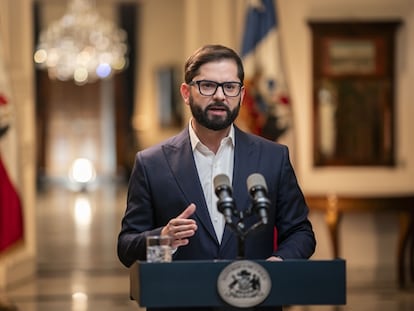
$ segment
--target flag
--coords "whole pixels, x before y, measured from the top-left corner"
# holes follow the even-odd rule
[[[245,25],[241,50],[241,56],[243,60],[245,71],[245,85],[246,93],[240,113],[242,127],[268,139],[288,145],[291,150],[293,149],[291,104],[289,98],[282,65],[278,29],[278,22],[274,0],[252,0],[247,2]],[[277,241],[278,237],[277,228],[274,229],[274,250],[278,247]]]
[[[292,122],[291,105],[283,71],[278,29],[278,22],[274,0],[254,0],[247,2],[245,25],[241,50],[241,56],[243,60],[245,71],[245,81],[246,93],[240,114],[242,126],[254,133],[275,141],[283,143],[293,149],[293,140],[287,138],[292,136]]]
[[[23,219],[20,199],[8,175],[0,155],[0,253],[11,246],[18,241],[22,239],[23,235]]]
[[[7,75],[4,63],[4,59],[2,42],[0,39],[0,148],[0,163],[0,253],[8,248],[23,238],[23,220],[21,200],[11,178],[10,171],[11,163],[13,159],[8,158],[9,161],[3,161],[3,151],[8,149],[10,154],[10,138],[14,138],[10,132],[12,116],[12,109],[9,96],[10,90],[8,83]],[[9,144],[5,147],[6,139]]]

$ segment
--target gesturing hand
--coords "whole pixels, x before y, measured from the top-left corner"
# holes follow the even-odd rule
[[[171,219],[165,227],[161,230],[161,235],[168,235],[173,238],[172,244],[172,248],[176,248],[180,246],[187,245],[189,242],[188,238],[194,235],[197,229],[197,225],[194,219],[189,219],[190,216],[195,212],[196,208],[195,204],[192,203],[179,215],[175,218]]]

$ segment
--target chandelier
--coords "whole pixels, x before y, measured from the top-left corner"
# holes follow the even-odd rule
[[[125,31],[115,26],[115,24],[100,17],[91,4],[90,0],[70,0],[67,11],[61,19],[54,22],[46,29],[41,31],[38,44],[34,54],[34,60],[38,67],[42,69],[47,69],[50,79],[57,79],[62,81],[73,80],[80,85],[111,77],[114,73],[123,70],[127,65],[127,47],[126,40],[127,36]]]

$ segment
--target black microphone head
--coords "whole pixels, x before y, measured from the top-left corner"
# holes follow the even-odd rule
[[[230,180],[228,176],[224,174],[220,174],[215,176],[213,182],[215,190],[217,187],[221,187],[226,186],[230,188],[231,188]]]
[[[266,197],[267,191],[267,187],[266,182],[264,178],[261,174],[256,173],[250,175],[247,180],[247,186],[249,192],[253,198],[253,208],[259,215],[263,224],[267,224],[268,222],[267,210],[269,209],[270,204],[270,200]]]
[[[265,190],[267,193],[267,185],[263,175],[262,175],[258,173],[253,173],[255,174],[251,174],[247,179],[247,186],[249,191],[253,190],[251,189],[254,188],[261,188]]]
[[[232,197],[232,190],[229,177],[224,174],[220,174],[215,176],[213,181],[215,192],[218,197],[217,206],[218,210],[225,216],[226,223],[231,224],[232,222],[232,217],[234,206],[234,201]]]

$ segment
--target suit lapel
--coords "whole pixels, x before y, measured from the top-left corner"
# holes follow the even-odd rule
[[[183,194],[189,202],[196,204],[196,209],[195,216],[206,229],[213,239],[217,240],[213,226],[209,215],[207,206],[204,198],[204,194],[199,179],[194,159],[189,136],[188,129],[185,129],[179,134],[168,144],[164,146],[164,153],[179,186]]]

